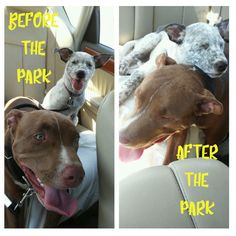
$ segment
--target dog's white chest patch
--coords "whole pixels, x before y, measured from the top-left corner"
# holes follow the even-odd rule
[[[68,164],[70,161],[70,159],[67,151],[64,145],[61,145],[60,158],[61,162],[64,164]]]

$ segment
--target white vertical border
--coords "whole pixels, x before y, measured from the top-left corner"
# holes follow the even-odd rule
[[[115,134],[115,141],[114,145],[115,149],[114,158],[115,168],[115,183],[114,181],[115,192],[114,197],[115,195],[115,202],[114,200],[115,206],[114,205],[115,209],[114,215],[115,219],[115,228],[118,229],[119,227],[119,172],[117,171],[119,168],[119,141],[119,131],[118,133],[119,127],[119,101],[117,89],[119,88],[119,47],[118,49],[119,41],[119,7],[117,4],[115,7],[115,47],[114,51],[115,55],[115,78],[114,76],[115,82],[115,107],[114,112],[115,110],[114,117],[115,121],[114,126],[115,130],[114,134]]]
[[[4,8],[0,6],[0,43],[1,41],[0,48],[0,79],[0,89],[1,87],[0,96],[0,105],[1,103],[0,110],[1,110],[0,115],[0,122],[1,120],[0,127],[0,134],[1,140],[0,138],[1,147],[0,145],[1,150],[0,154],[2,158],[1,157],[0,166],[0,187],[1,185],[0,192],[1,205],[0,208],[0,228],[1,230],[4,226],[4,221],[1,219],[4,219],[4,205],[3,201],[4,197],[3,198],[4,190],[4,102],[5,88],[4,83],[5,79],[4,72],[4,54],[5,50],[4,39]]]
[[[236,178],[235,174],[236,158],[236,153],[234,149],[235,144],[236,126],[236,120],[235,113],[236,109],[235,105],[236,71],[235,61],[236,51],[235,45],[236,39],[236,29],[235,25],[236,5],[235,0],[185,0],[181,1],[175,0],[160,0],[156,1],[152,0],[95,0],[80,1],[68,0],[66,2],[62,0],[45,1],[39,0],[11,1],[2,0],[0,4],[0,37],[1,41],[0,52],[0,73],[1,77],[0,82],[0,88],[3,90],[0,92],[1,110],[0,118],[1,122],[0,126],[1,138],[1,152],[2,156],[0,168],[0,184],[1,188],[0,192],[2,201],[0,212],[0,231],[1,235],[12,235],[13,233],[19,235],[51,235],[55,233],[63,235],[68,232],[72,235],[82,234],[87,235],[95,234],[102,235],[132,234],[145,235],[145,234],[152,235],[172,235],[177,232],[181,235],[204,235],[208,234],[221,235],[231,235],[236,233],[235,215],[236,205],[235,184]],[[193,229],[192,230],[180,229],[119,229],[119,173],[115,172],[115,230],[95,229],[78,229],[69,229],[35,230],[31,229],[23,230],[3,230],[4,214],[3,204],[4,182],[4,151],[3,147],[4,139],[4,116],[3,112],[4,108],[4,79],[5,81],[4,71],[4,7],[10,5],[24,5],[29,6],[33,5],[37,6],[50,5],[50,6],[57,5],[94,5],[115,6],[115,46],[115,59],[116,63],[115,68],[115,85],[118,89],[118,63],[119,23],[119,6],[174,6],[229,6],[230,16],[229,14],[230,22],[230,229],[210,229],[206,230],[202,229]],[[117,162],[118,158],[118,103],[118,94],[115,92],[115,168],[118,168]]]

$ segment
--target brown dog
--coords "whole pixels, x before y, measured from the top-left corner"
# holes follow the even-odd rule
[[[5,193],[7,198],[11,201],[11,205],[5,211],[5,227],[24,227],[24,197],[29,197],[34,190],[39,200],[45,208],[60,215],[72,216],[77,209],[77,201],[68,194],[67,189],[78,186],[84,177],[84,171],[77,154],[79,136],[72,122],[66,116],[54,112],[43,110],[39,110],[37,102],[31,99],[23,97],[18,97],[8,102],[5,109]]]
[[[133,103],[122,122],[122,126],[120,132],[120,142],[125,146],[132,149],[132,155],[142,155],[142,150],[156,143],[164,140],[169,136],[169,142],[165,159],[164,164],[167,164],[176,159],[177,146],[185,144],[186,135],[189,128],[194,124],[205,132],[206,144],[219,144],[227,134],[228,130],[227,112],[223,112],[223,105],[227,93],[221,85],[222,81],[216,81],[215,95],[208,90],[213,86],[209,85],[209,81],[214,79],[207,78],[205,74],[193,66],[182,65],[178,65],[170,58],[165,54],[161,54],[156,60],[157,68],[154,72],[147,76],[135,92]],[[119,154],[124,156],[129,154],[124,147]]]

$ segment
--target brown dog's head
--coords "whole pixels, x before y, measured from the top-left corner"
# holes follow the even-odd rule
[[[200,75],[196,72],[192,66],[180,65],[175,64],[175,61],[163,54],[156,58],[157,70],[147,76],[136,90],[134,100],[134,107],[127,118],[125,123],[120,131],[120,142],[126,146],[133,148],[144,148],[149,146],[156,142],[162,141],[174,133],[186,129],[195,123],[197,117],[207,115],[211,113],[217,114],[221,114],[223,109],[222,105],[215,97],[212,93],[205,89]]]
[[[79,136],[74,126],[70,120],[63,115],[54,112],[46,111],[38,111],[26,112],[18,110],[12,110],[7,114],[6,119],[7,132],[11,137],[13,156],[16,162],[23,171],[30,182],[36,191],[39,199],[47,209],[56,211],[61,214],[70,215],[76,206],[76,203],[72,201],[70,210],[70,202],[72,199],[68,196],[67,189],[78,186],[84,176],[84,170],[77,154]]]

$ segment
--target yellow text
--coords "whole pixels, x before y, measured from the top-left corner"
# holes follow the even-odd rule
[[[208,188],[207,180],[204,178],[209,174],[208,172],[204,173],[200,172],[196,173],[192,172],[185,172],[185,174],[187,177],[188,187],[203,187]]]
[[[213,215],[214,213],[212,208],[214,208],[215,204],[214,202],[209,203],[211,202],[209,200],[203,201],[205,200],[197,201],[197,202],[181,200],[180,203],[180,213],[183,214],[186,212],[190,215],[193,216],[200,216],[209,215]]]
[[[186,144],[182,147],[183,146],[178,146],[177,157],[177,159],[181,159],[182,160],[187,158],[189,152],[190,154],[190,150],[194,148],[195,150],[196,158],[211,159],[218,159],[214,156],[218,151],[218,147],[216,144],[212,145],[193,144]]]
[[[10,12],[9,16],[9,20],[8,29],[12,31],[16,29],[17,27],[21,28],[25,28],[28,27],[30,22],[32,22],[33,26],[36,28],[42,27],[43,28],[58,27],[55,16],[58,16],[58,12],[54,13],[50,13],[48,12],[44,13],[40,12],[25,12],[21,13],[15,12]]]
[[[45,56],[45,52],[43,46],[43,45],[47,44],[46,43],[45,41],[37,41],[25,40],[20,41],[22,42],[24,50],[24,54],[27,55],[30,51],[30,55],[36,55]],[[29,51],[28,53],[28,49],[29,47]]]
[[[51,74],[52,73],[50,69],[48,73],[47,74],[46,69],[42,69],[38,68],[38,69],[32,71],[27,69],[28,70],[22,69],[17,69],[17,82],[19,83],[23,80],[24,80],[26,84],[37,84],[46,83],[50,83],[50,80],[48,78]]]

